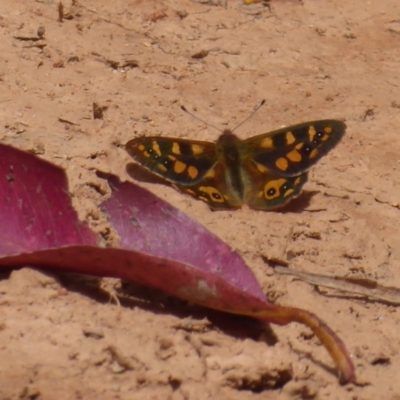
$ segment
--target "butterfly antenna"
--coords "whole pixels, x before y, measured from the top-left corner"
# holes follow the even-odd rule
[[[231,131],[232,133],[241,126],[245,123],[257,113],[261,107],[265,104],[266,100],[264,98],[251,114]],[[205,121],[186,109],[182,104],[181,108],[183,111],[190,115],[194,118],[203,123],[221,132],[221,134],[225,132],[221,129]]]
[[[181,108],[183,111],[190,115],[194,118],[203,123],[223,133],[223,130],[205,121],[194,114],[186,109],[182,104]]]
[[[260,103],[249,116],[232,130],[233,133],[236,130],[254,116],[265,103],[266,101],[264,98]]]

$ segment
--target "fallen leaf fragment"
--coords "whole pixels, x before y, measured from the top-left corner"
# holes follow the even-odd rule
[[[209,50],[207,50],[203,49],[193,54],[192,55],[191,57],[194,59],[200,59],[204,58],[209,54]]]

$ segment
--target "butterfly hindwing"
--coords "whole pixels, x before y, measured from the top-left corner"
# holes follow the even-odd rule
[[[344,122],[337,120],[319,120],[291,126],[268,133],[249,138],[244,142],[251,158],[257,163],[283,176],[289,177],[299,175],[307,171],[334,147],[335,147],[344,135],[346,126]]]
[[[141,165],[157,175],[175,184],[191,185],[202,180],[207,173],[217,162],[214,143],[202,141],[194,141],[175,138],[159,137],[141,137],[131,140],[127,143],[126,148],[129,154]]]
[[[243,168],[245,186],[244,201],[250,208],[262,210],[271,210],[283,207],[292,200],[300,195],[303,186],[306,182],[309,174],[306,172],[297,176],[289,177],[284,177],[264,167],[249,160],[250,161],[244,163]]]

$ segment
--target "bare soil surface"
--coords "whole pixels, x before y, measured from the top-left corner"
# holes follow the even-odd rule
[[[95,169],[116,173],[123,179],[132,179],[125,170],[130,159],[123,146],[131,138],[146,134],[214,141],[220,133],[180,111],[180,104],[220,129],[234,126],[244,120],[263,98],[267,104],[235,133],[243,138],[309,120],[331,118],[344,119],[349,128],[342,142],[312,170],[304,194],[285,212],[258,212],[244,208],[238,211],[212,212],[205,204],[182,195],[169,186],[143,182],[139,183],[196,219],[242,255],[256,275],[270,299],[281,304],[309,309],[327,322],[344,340],[356,364],[357,385],[339,386],[331,358],[307,328],[296,324],[267,330],[252,321],[206,310],[157,293],[107,279],[100,283],[75,276],[56,276],[26,268],[0,276],[0,399],[341,399],[400,399],[400,320],[397,307],[327,290],[316,291],[311,285],[277,273],[263,258],[287,259],[293,269],[321,274],[375,279],[380,284],[400,288],[400,208],[400,135],[400,2],[392,0],[272,1],[268,4],[244,5],[241,1],[131,0],[64,2],[64,22],[60,22],[56,1],[0,1],[0,137],[3,142],[34,153],[66,169],[74,204],[80,217],[101,233],[106,229],[97,205],[108,195],[104,182],[96,177]],[[103,119],[93,119],[93,102],[104,108]],[[108,293],[128,293],[118,306]],[[36,37],[39,27],[46,28],[41,40],[21,40],[21,37]]]

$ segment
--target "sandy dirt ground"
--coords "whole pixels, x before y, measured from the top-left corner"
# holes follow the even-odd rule
[[[95,174],[96,168],[130,179],[125,167],[131,160],[122,146],[136,135],[161,135],[214,141],[220,133],[180,111],[181,104],[218,128],[232,127],[245,119],[263,98],[267,104],[235,133],[243,138],[307,120],[333,118],[344,119],[349,127],[343,141],[313,169],[303,195],[285,212],[260,212],[249,210],[211,212],[205,204],[187,197],[167,186],[146,182],[139,183],[200,222],[242,255],[273,302],[309,309],[327,322],[344,339],[356,366],[357,384],[339,386],[330,356],[307,328],[296,324],[267,330],[252,321],[205,310],[158,293],[111,280],[100,282],[67,275],[51,275],[27,268],[0,275],[0,400],[9,399],[280,399],[400,399],[400,320],[397,307],[325,290],[318,292],[310,284],[277,273],[264,259],[278,258],[288,260],[292,269],[322,274],[373,279],[383,285],[400,288],[400,227],[399,221],[400,182],[400,3],[395,0],[333,0],[275,1],[247,6],[238,0],[158,0],[90,0],[64,4],[65,21],[58,22],[58,4],[52,0],[0,1],[0,137],[2,142],[32,152],[67,169],[70,190],[80,217],[100,232],[105,230],[98,207],[109,191]],[[93,102],[104,108],[103,119],[93,119]],[[100,286],[122,295],[119,307]],[[23,41],[14,37],[36,37],[41,26],[41,41]]]

